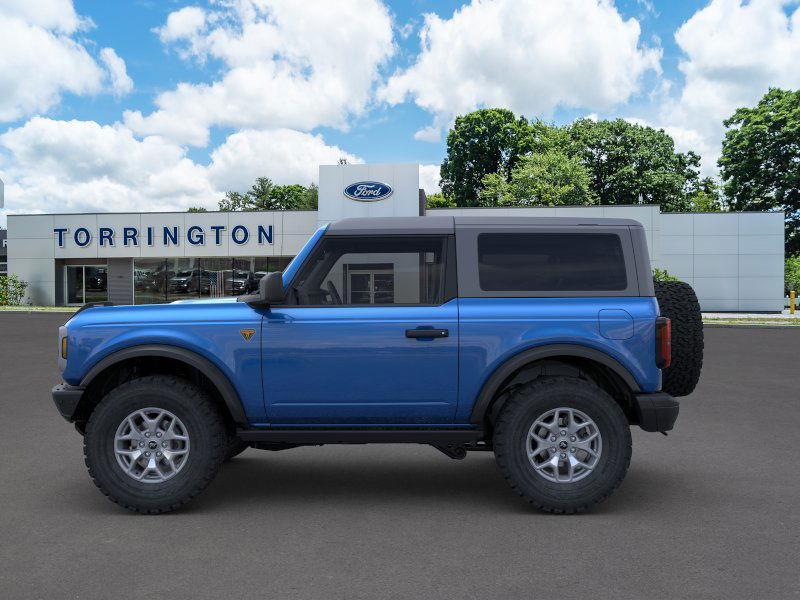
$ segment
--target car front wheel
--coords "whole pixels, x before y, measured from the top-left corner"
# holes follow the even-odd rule
[[[87,424],[84,446],[85,462],[95,483],[109,499],[132,511],[151,514],[171,511],[185,504],[198,495],[214,478],[225,456],[228,439],[223,420],[215,405],[204,391],[188,381],[171,376],[155,375],[140,378],[124,383],[107,394],[94,410]]]

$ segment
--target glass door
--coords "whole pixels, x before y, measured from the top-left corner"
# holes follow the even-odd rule
[[[349,265],[345,265],[348,275],[347,304],[394,304],[394,274],[392,268],[366,269],[360,266],[354,268]]]
[[[69,305],[84,304],[85,300],[83,274],[84,276],[84,270],[83,266],[72,266],[70,265],[65,267],[66,271],[66,303]]]
[[[66,305],[79,305],[89,302],[108,301],[107,278],[107,267],[103,265],[66,265],[65,269],[66,273],[65,279]]]

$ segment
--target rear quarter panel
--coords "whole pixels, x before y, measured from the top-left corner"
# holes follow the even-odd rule
[[[468,422],[474,403],[486,381],[497,368],[510,358],[527,349],[554,344],[574,344],[596,349],[615,359],[628,369],[643,391],[657,391],[661,383],[660,371],[655,365],[655,320],[658,315],[657,301],[652,297],[606,297],[598,298],[459,298],[460,343],[459,394],[456,422]],[[600,311],[610,311],[611,319],[606,319],[601,333]],[[630,320],[634,325],[630,336]]]

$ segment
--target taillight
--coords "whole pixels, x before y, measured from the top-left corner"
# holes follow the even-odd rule
[[[656,320],[656,364],[658,368],[665,369],[669,367],[671,363],[671,322],[669,318],[659,316]]]

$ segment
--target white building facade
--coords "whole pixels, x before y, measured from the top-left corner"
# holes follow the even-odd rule
[[[783,309],[784,213],[750,213],[664,214],[655,206],[608,206],[539,208],[445,209],[425,210],[423,193],[419,189],[418,164],[320,166],[318,211],[173,213],[117,213],[8,215],[8,270],[29,283],[27,302],[38,305],[72,305],[105,300],[120,304],[164,302],[193,297],[236,295],[249,290],[262,272],[283,269],[319,225],[343,218],[429,215],[544,216],[574,216],[630,218],[640,221],[646,230],[652,265],[666,270],[694,286],[704,311],[753,311],[776,312]]]

